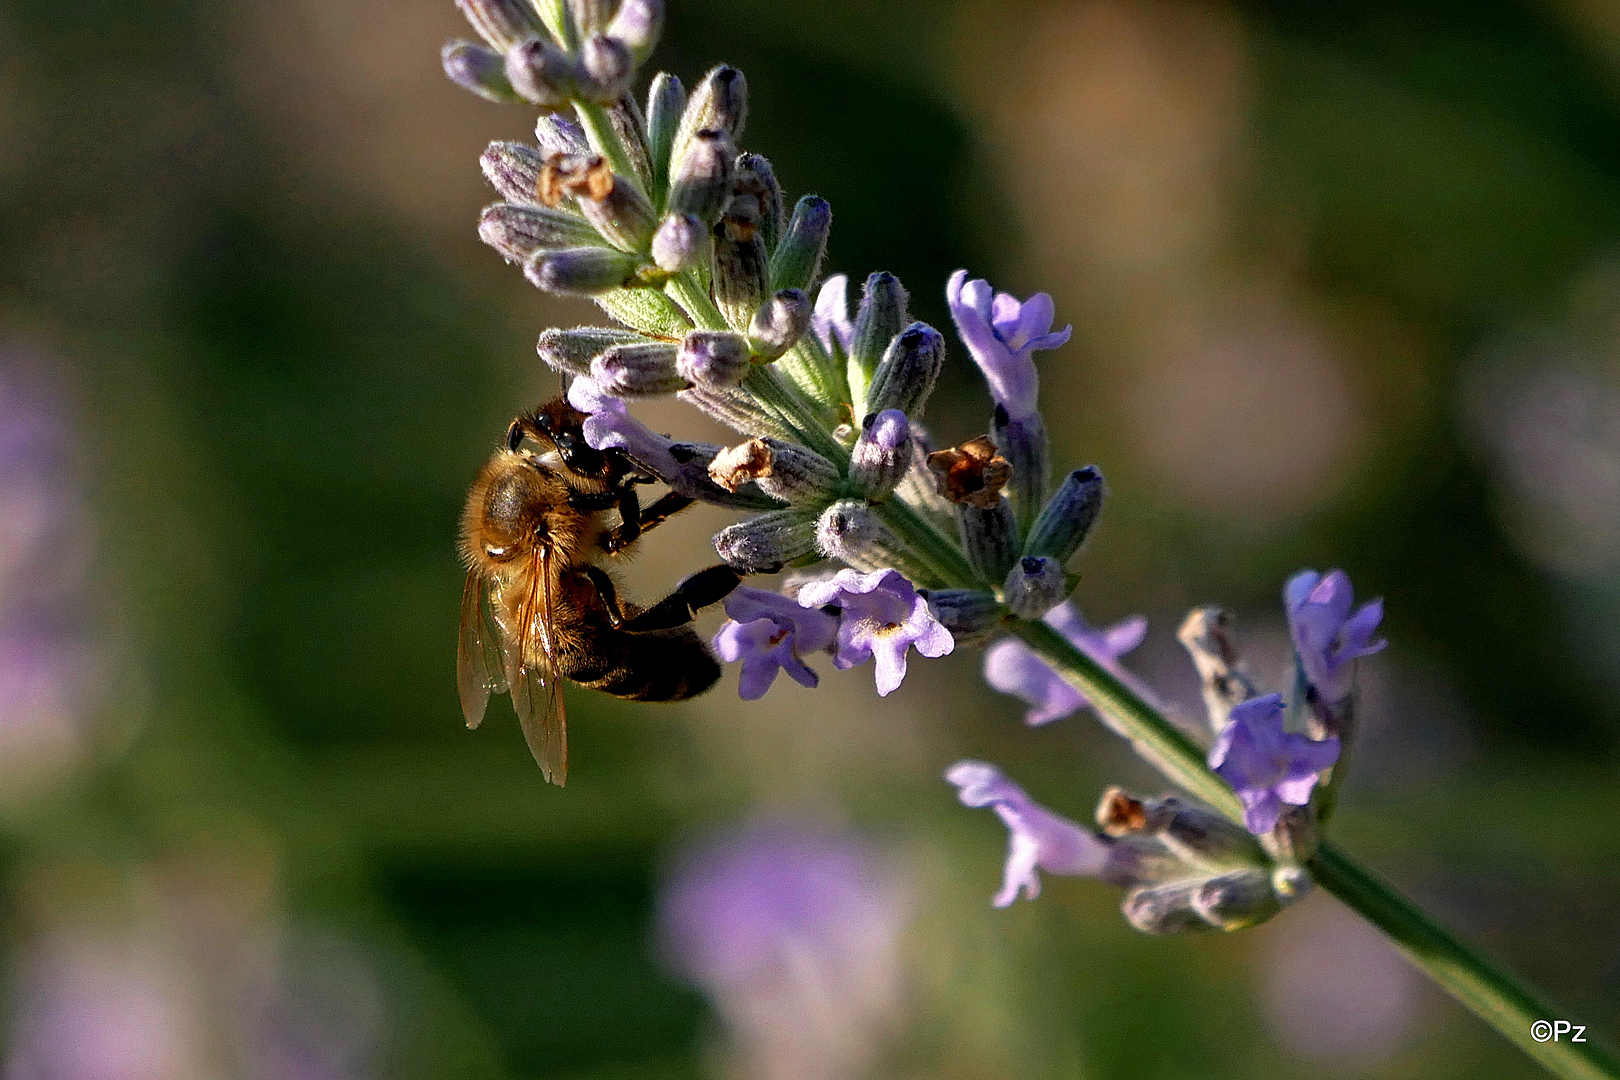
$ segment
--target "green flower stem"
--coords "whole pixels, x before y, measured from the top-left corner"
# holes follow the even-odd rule
[[[575,109],[592,145],[599,148],[614,173],[632,184],[636,183],[638,174],[604,107],[595,103],[575,101]]]
[[[1334,846],[1325,842],[1308,864],[1316,881],[1397,943],[1410,960],[1476,1014],[1553,1073],[1568,1080],[1620,1080],[1620,1060],[1588,1032],[1585,1042],[1555,1041],[1538,1042],[1530,1035],[1533,1021],[1569,1020],[1570,1013],[1549,1003],[1530,987],[1451,935],[1424,912]],[[1128,740],[1141,756],[1172,781],[1235,820],[1241,820],[1241,806],[1231,789],[1208,768],[1201,748],[1118,679],[1044,623],[1014,619],[1009,627],[1066,681],[1087,697],[1109,728]]]
[[[913,507],[896,496],[872,507],[879,519],[913,548],[918,557],[934,571],[939,580],[937,587],[956,588],[978,587],[976,576],[959,547],[937,529],[935,525]]]
[[[1570,1014],[1539,996],[1533,987],[1496,966],[1486,957],[1457,939],[1416,906],[1330,843],[1324,843],[1308,865],[1318,883],[1394,940],[1409,959],[1477,1015],[1553,1073],[1568,1080],[1613,1080],[1620,1075],[1620,1059],[1588,1031],[1584,1043],[1571,1043],[1566,1035],[1558,1041],[1537,1042],[1530,1033],[1533,1021],[1567,1019]]]

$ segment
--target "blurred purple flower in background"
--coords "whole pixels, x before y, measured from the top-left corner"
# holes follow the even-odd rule
[[[94,663],[82,618],[92,532],[74,464],[71,429],[48,387],[50,374],[44,363],[0,349],[0,801],[9,802],[34,790],[42,779],[73,765],[85,752],[89,689]]]
[[[105,932],[58,932],[30,943],[18,966],[12,994],[16,1010],[7,1040],[4,1080],[160,1080],[209,1074],[205,1033],[193,988],[154,941]]]
[[[1025,722],[1033,727],[1061,719],[1090,704],[1084,696],[1035,655],[1024,642],[1009,638],[993,644],[984,653],[984,678],[995,689],[1021,698],[1032,706],[1025,714]],[[1142,693],[1148,690],[1118,664],[1118,658],[1139,646],[1147,633],[1147,617],[1134,615],[1101,630],[1091,627],[1079,612],[1072,600],[1050,610],[1043,619],[1089,657]]]
[[[912,584],[899,572],[888,568],[864,574],[845,568],[831,577],[805,584],[799,594],[799,604],[810,609],[836,604],[840,609],[833,665],[843,671],[873,658],[877,691],[883,697],[899,687],[907,671],[907,648],[914,647],[925,657],[936,658],[951,653],[955,642],[950,632],[931,614],[926,599],[918,595]]]
[[[1295,1054],[1320,1063],[1340,1075],[1369,1074],[1409,1044],[1423,1003],[1421,978],[1391,942],[1344,907],[1321,896],[1308,898],[1285,919],[1275,920],[1262,939],[1261,994],[1267,1020],[1278,1040]]]
[[[968,280],[967,270],[957,270],[948,281],[946,293],[949,308],[959,334],[988,383],[993,399],[1016,421],[1030,417],[1037,410],[1038,381],[1032,356],[1033,351],[1057,348],[1070,340],[1072,326],[1052,333],[1054,309],[1050,295],[1038,292],[1022,303],[1008,293],[996,293],[985,279]]]
[[[761,820],[715,836],[679,854],[665,882],[659,905],[659,937],[671,967],[707,994],[724,1024],[741,1075],[758,1080],[842,1080],[860,1075],[875,1057],[883,1039],[900,1022],[905,987],[901,943],[912,909],[900,869],[879,848],[853,834],[829,831],[803,822]]]
[[[1011,906],[1022,889],[1026,899],[1035,900],[1042,888],[1037,868],[1056,874],[1098,876],[1108,865],[1108,845],[1094,833],[1034,802],[1021,787],[1007,779],[995,766],[975,761],[960,761],[945,772],[946,780],[959,789],[959,797],[964,806],[991,807],[1009,828],[1009,849],[1002,888],[992,900],[995,907]]]
[[[724,602],[729,620],[720,627],[713,640],[714,650],[724,662],[743,662],[738,691],[742,700],[756,700],[766,693],[780,670],[805,687],[816,687],[820,677],[801,660],[803,654],[825,649],[833,642],[838,620],[819,609],[801,606],[795,599],[776,593],[740,585]]]
[[[1244,701],[1232,709],[1229,723],[1222,730],[1208,756],[1209,766],[1233,787],[1245,807],[1245,826],[1256,835],[1268,834],[1276,825],[1284,804],[1302,806],[1308,803],[1321,771],[1331,767],[1338,759],[1341,744],[1336,736],[1315,741],[1302,734],[1286,732],[1283,727],[1285,709],[1280,695],[1273,694]]]
[[[1383,616],[1382,599],[1374,599],[1352,613],[1353,588],[1346,572],[1335,569],[1324,575],[1308,570],[1296,574],[1285,584],[1284,599],[1289,628],[1305,677],[1316,688],[1324,704],[1333,705],[1348,697],[1352,688],[1355,659],[1381,651],[1388,642],[1372,639]]]
[[[220,1075],[255,1080],[360,1080],[375,1075],[371,1063],[381,1045],[383,1012],[376,976],[347,942],[328,939],[304,946],[292,941],[254,869],[228,857],[221,864],[170,877],[137,869],[127,895],[101,898],[112,906],[87,917],[81,879],[66,873],[33,898],[35,927],[15,956],[9,981],[11,1014],[5,1033],[4,1080],[169,1080]]]

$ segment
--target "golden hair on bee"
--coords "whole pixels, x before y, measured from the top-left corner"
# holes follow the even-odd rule
[[[721,564],[685,578],[671,595],[647,609],[619,598],[616,582],[602,563],[620,557],[644,533],[694,501],[671,491],[643,510],[636,489],[656,479],[621,451],[590,448],[583,435],[584,415],[560,398],[512,421],[503,444],[477,473],[463,512],[460,547],[468,572],[463,597],[458,648],[458,687],[468,727],[479,726],[491,694],[510,691],[525,737],[547,780],[563,784],[567,767],[565,714],[557,683],[563,678],[624,698],[649,701],[679,701],[708,689],[720,676],[719,664],[690,625],[695,610],[726,597],[741,579],[736,571]]]

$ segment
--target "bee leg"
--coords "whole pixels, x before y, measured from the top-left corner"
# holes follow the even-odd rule
[[[620,524],[603,538],[602,545],[608,553],[615,553],[625,548],[642,534],[692,504],[695,500],[688,496],[669,491],[644,510],[640,508],[639,498],[633,487],[626,486],[619,497]]]
[[[615,585],[606,572],[594,565],[586,564],[585,573],[595,588],[606,612],[610,623],[616,629],[624,628],[627,621],[617,596]]]
[[[639,520],[639,530],[644,533],[662,523],[670,517],[693,504],[695,500],[692,497],[671,491],[667,492],[641,513]]]
[[[620,505],[620,494],[613,492],[583,492],[575,491],[568,494],[568,505],[574,509],[584,511],[598,511],[612,509]]]
[[[638,539],[642,530],[641,523],[642,515],[638,494],[634,486],[627,484],[612,494],[619,512],[620,522],[615,528],[601,537],[600,546],[610,554],[616,554]]]
[[[697,610],[721,601],[741,583],[741,575],[731,566],[720,564],[697,572],[680,581],[670,595],[624,624],[623,629],[629,632],[646,632],[669,629],[691,622]]]

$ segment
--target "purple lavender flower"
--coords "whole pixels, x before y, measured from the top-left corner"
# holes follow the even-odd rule
[[[1057,348],[1068,341],[1073,327],[1051,332],[1054,310],[1050,295],[1039,292],[1023,302],[1006,293],[994,293],[989,283],[981,278],[969,281],[966,269],[954,272],[947,285],[947,301],[957,330],[988,382],[994,400],[1006,410],[1012,421],[1022,420],[1034,414],[1037,407],[1038,381],[1031,353],[1036,350]]]
[[[744,1074],[766,1080],[851,1080],[868,1069],[879,1040],[897,1021],[904,999],[903,935],[912,906],[901,874],[888,858],[858,837],[802,823],[759,821],[711,839],[679,856],[661,891],[658,915],[660,937],[672,967],[708,994],[724,1022]]]
[[[1286,732],[1283,727],[1284,707],[1280,695],[1274,694],[1248,700],[1233,708],[1228,725],[1222,730],[1208,756],[1208,765],[1234,789],[1245,807],[1245,826],[1255,835],[1269,834],[1275,827],[1284,804],[1306,806],[1322,771],[1336,763],[1341,749],[1337,736],[1315,741],[1301,734]]]
[[[894,569],[883,569],[864,574],[847,568],[827,579],[806,584],[799,593],[799,604],[810,609],[834,604],[841,608],[833,664],[842,671],[872,658],[875,662],[875,680],[879,696],[885,696],[900,686],[907,671],[907,648],[914,646],[922,656],[934,658],[949,654],[955,646],[951,633],[930,613],[927,603],[904,576]]]
[[[812,329],[826,351],[831,355],[849,355],[855,327],[849,316],[847,296],[848,280],[846,275],[839,274],[827,278],[818,292],[811,321]]]
[[[1383,616],[1382,598],[1371,600],[1352,614],[1353,588],[1347,573],[1336,568],[1325,575],[1309,570],[1299,572],[1285,584],[1284,597],[1288,623],[1303,672],[1327,706],[1335,704],[1348,697],[1352,689],[1355,659],[1382,650],[1388,642],[1372,638]]]
[[[34,783],[58,775],[81,758],[90,738],[87,707],[94,688],[95,656],[81,614],[93,531],[86,513],[70,447],[74,431],[46,388],[52,373],[46,364],[0,347],[0,792],[8,801],[35,793]]]
[[[1038,726],[1060,719],[1090,704],[1084,696],[1061,677],[1020,640],[1005,639],[985,650],[984,676],[988,684],[999,691],[1020,697],[1033,707],[1025,715],[1026,725]],[[1136,648],[1146,636],[1147,618],[1136,614],[1100,631],[1090,626],[1071,600],[1052,609],[1042,619],[1108,671],[1132,684],[1133,688],[1145,691],[1118,663],[1118,658]]]
[[[1108,845],[1092,832],[1032,801],[1024,790],[1006,778],[995,766],[967,759],[955,764],[945,773],[946,780],[958,788],[960,801],[969,807],[992,807],[1011,832],[1002,888],[992,900],[995,907],[1007,907],[1015,901],[1020,891],[1031,901],[1039,895],[1041,884],[1037,869],[1060,875],[1099,875],[1108,864]]]
[[[582,426],[587,444],[596,449],[619,448],[675,491],[693,498],[723,506],[750,509],[781,505],[751,486],[734,494],[713,482],[707,470],[708,458],[695,455],[681,456],[677,449],[680,444],[666,436],[656,434],[629,414],[626,402],[605,392],[601,386],[588,376],[577,376],[571,382],[567,395],[569,403],[587,415]]]
[[[750,701],[760,699],[768,690],[780,670],[804,687],[816,687],[820,678],[802,662],[801,655],[824,649],[834,641],[838,620],[818,609],[803,607],[793,599],[774,592],[741,586],[724,603],[729,620],[721,626],[713,640],[714,651],[726,662],[743,662],[739,683],[740,698]]]

